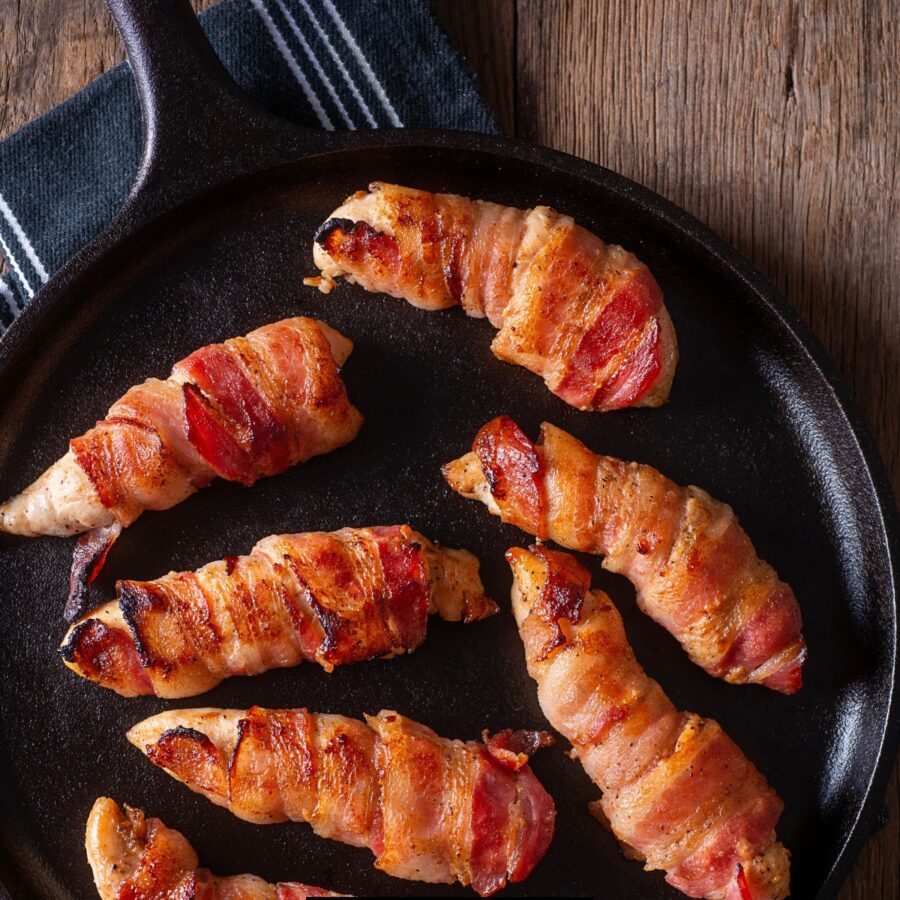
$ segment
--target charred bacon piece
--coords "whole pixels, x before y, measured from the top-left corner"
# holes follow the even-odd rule
[[[675,333],[659,287],[646,266],[620,247],[606,244],[569,218],[545,206],[522,210],[449,194],[438,194],[377,182],[347,199],[317,231],[313,248],[315,261],[323,276],[314,280],[328,292],[335,277],[343,276],[370,291],[385,293],[430,310],[461,305],[469,316],[486,317],[499,331],[491,347],[499,359],[522,366],[541,376],[550,390],[571,405],[584,410],[606,411],[631,406],[658,406],[666,401],[678,359]]]
[[[543,856],[553,836],[555,804],[520,755],[546,742],[534,734],[504,733],[496,744],[449,740],[395,712],[383,711],[363,722],[340,716],[311,713],[304,709],[270,710],[254,707],[246,711],[205,709],[164,712],[137,724],[127,738],[154,763],[191,788],[246,820],[262,824],[289,821],[308,822],[318,835],[373,850],[376,867],[395,877],[428,882],[470,884],[480,895],[489,895],[511,882],[523,881]]]
[[[513,610],[524,645],[529,673],[537,681],[540,705],[551,724],[573,743],[574,754],[603,794],[597,814],[608,823],[618,840],[649,869],[665,870],[667,882],[691,897],[736,900],[781,900],[789,893],[789,853],[777,840],[774,830],[784,803],[715,721],[676,710],[659,685],[645,674],[629,645],[619,613],[604,592],[589,589],[590,575],[572,556],[535,545],[528,551],[515,547],[506,554],[514,575]]]
[[[543,540],[548,539],[571,549],[605,556],[603,567],[627,576],[636,587],[639,607],[676,637],[694,661],[712,675],[733,683],[758,683],[789,695],[800,689],[806,652],[801,615],[794,593],[767,563],[760,560],[731,508],[697,487],[680,487],[651,467],[595,454],[572,436],[548,423],[542,424],[540,440],[535,445],[509,417],[499,417],[483,427],[474,440],[472,452],[443,466],[445,478],[456,493],[483,502],[491,512]]]
[[[337,897],[348,896],[297,883],[270,884],[253,875],[218,877],[201,868],[196,853],[183,835],[154,818],[146,819],[142,811],[126,806],[123,811],[111,798],[102,797],[96,800],[88,818],[85,842],[87,856],[101,900],[239,900],[303,900],[314,897]]]
[[[484,595],[476,558],[465,551],[439,547],[405,525],[273,536],[260,541],[248,556],[226,558],[193,572],[172,573],[152,582],[119,581],[117,599],[101,607],[69,629],[60,651],[66,664],[78,674],[126,696],[149,694],[170,698],[200,694],[231,675],[250,675],[311,660],[326,668],[415,650],[425,638],[428,613],[437,613],[446,620],[471,622],[494,614],[498,607]]]

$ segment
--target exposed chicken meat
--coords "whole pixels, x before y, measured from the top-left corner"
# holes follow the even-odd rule
[[[297,883],[280,883],[275,886],[251,874],[217,878],[206,869],[198,868],[198,856],[184,836],[154,818],[146,819],[142,811],[127,806],[122,811],[112,799],[103,797],[95,801],[88,819],[85,842],[88,859],[101,900],[303,900],[314,897],[340,897],[344,895]]]

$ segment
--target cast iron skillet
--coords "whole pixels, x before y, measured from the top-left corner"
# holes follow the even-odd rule
[[[482,558],[485,583],[505,608],[494,620],[469,627],[432,622],[426,644],[411,657],[344,668],[329,676],[311,665],[228,682],[183,706],[300,706],[352,715],[394,707],[450,736],[475,739],[483,730],[544,724],[508,607],[509,574],[501,553],[529,539],[445,488],[438,464],[465,451],[479,425],[508,412],[533,434],[542,418],[553,421],[602,451],[654,464],[679,482],[699,484],[733,505],[762,555],[794,586],[804,613],[810,650],[803,692],[791,699],[760,688],[728,686],[701,673],[666,633],[636,611],[631,586],[589,561],[597,581],[617,600],[639,659],[680,706],[716,717],[779,791],[787,804],[778,831],[793,853],[794,897],[833,896],[874,824],[897,743],[897,521],[887,481],[856,410],[820,347],[769,283],[723,241],[673,205],[607,170],[544,148],[476,134],[407,131],[329,135],[293,127],[257,109],[229,81],[183,0],[109,0],[132,64],[144,110],[147,143],[135,190],[116,221],[53,278],[0,342],[0,494],[23,488],[132,383],[160,375],[192,349],[297,313],[320,316],[357,342],[345,373],[351,397],[367,416],[366,428],[351,446],[248,489],[220,482],[171,511],[146,514],[122,536],[102,577],[110,596],[116,577],[151,577],[243,551],[268,533],[406,521],[447,544],[469,547]],[[345,285],[327,298],[300,283],[312,270],[310,244],[315,227],[346,195],[377,178],[522,205],[549,203],[646,260],[664,289],[683,353],[670,402],[662,409],[586,415],[553,398],[533,374],[497,361],[488,350],[492,329],[455,311],[431,314]],[[373,869],[369,852],[318,839],[302,825],[261,827],[243,823],[177,784],[123,741],[127,726],[170,705],[156,699],[126,700],[73,676],[56,657],[72,542],[2,537],[0,548],[2,678],[0,682],[0,825],[5,883],[13,897],[94,897],[83,849],[84,818],[98,794],[137,805],[184,832],[213,871],[303,880],[362,895],[459,894],[458,889],[390,879]],[[538,755],[533,767],[557,801],[559,819],[554,845],[528,881],[507,890],[510,895],[676,896],[660,877],[625,859],[585,807],[597,792],[560,746]]]

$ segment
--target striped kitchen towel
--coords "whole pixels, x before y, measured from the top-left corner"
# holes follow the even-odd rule
[[[208,37],[231,75],[264,106],[295,123],[332,130],[414,126],[496,131],[496,123],[477,90],[472,75],[444,33],[426,0],[223,0],[200,17]],[[0,144],[0,254],[8,266],[0,281],[0,334],[60,265],[109,222],[128,192],[137,169],[141,143],[140,111],[129,69],[123,64],[104,74],[77,95]]]

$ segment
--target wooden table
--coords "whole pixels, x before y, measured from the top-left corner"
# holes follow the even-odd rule
[[[900,10],[888,0],[822,0],[818,2],[694,0],[690,5],[667,0],[437,0],[438,14],[481,78],[484,91],[507,132],[591,159],[649,186],[693,213],[727,238],[780,287],[815,331],[853,388],[888,467],[896,493],[900,493],[900,288],[890,273],[900,246]],[[101,0],[0,0],[0,138],[58,103],[122,58],[121,49]],[[841,896],[842,900],[900,900],[900,787],[896,768],[888,793],[890,824],[868,842]],[[199,10],[212,0],[193,0]]]

